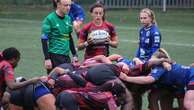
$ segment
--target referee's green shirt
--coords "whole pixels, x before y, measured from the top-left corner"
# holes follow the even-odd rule
[[[72,23],[71,18],[67,15],[64,16],[64,18],[60,18],[56,13],[57,12],[51,12],[44,20],[42,26],[42,34],[44,35],[48,35],[48,52],[54,53],[57,54],[65,55],[69,55],[70,49],[69,44],[70,36],[69,36],[72,31]]]

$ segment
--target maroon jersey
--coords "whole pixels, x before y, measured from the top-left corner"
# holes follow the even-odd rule
[[[111,41],[114,37],[116,37],[115,27],[110,23],[106,21],[105,21],[101,24],[103,25],[98,26],[96,25],[92,22],[90,22],[84,26],[80,32],[79,39],[79,40],[83,41],[87,41],[88,35],[92,32],[98,30],[103,30],[109,33]],[[106,44],[101,44],[99,45],[100,44],[96,45],[87,46],[85,52],[85,59],[87,59],[93,57],[97,55],[103,55],[108,56],[109,54],[109,46]]]
[[[1,98],[6,88],[6,81],[9,80],[14,80],[14,70],[12,65],[8,62],[4,60],[0,61],[0,98]]]
[[[65,92],[68,92],[72,94],[76,99],[79,104],[80,108],[86,110],[90,110],[94,108],[96,109],[94,110],[102,110],[104,108],[109,108],[109,110],[116,110],[117,108],[117,106],[115,100],[116,97],[113,96],[111,92],[104,92],[100,91],[96,92],[90,90],[91,88],[95,88],[95,86],[94,85],[90,83],[91,84],[87,84],[87,86],[83,88],[77,88],[65,90]]]

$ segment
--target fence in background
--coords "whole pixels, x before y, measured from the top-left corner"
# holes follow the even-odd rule
[[[142,8],[146,7],[157,8],[163,8],[164,12],[166,8],[194,8],[194,0],[99,0],[102,1],[104,3],[107,8]]]

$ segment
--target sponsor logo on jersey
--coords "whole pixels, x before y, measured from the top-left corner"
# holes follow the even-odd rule
[[[155,36],[154,41],[155,43],[159,43],[160,41],[160,36]]]

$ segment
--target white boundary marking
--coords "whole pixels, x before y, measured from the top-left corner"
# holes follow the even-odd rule
[[[194,47],[194,44],[190,44],[180,43],[166,42],[163,43],[162,41],[162,45],[166,45],[177,46],[192,47]],[[194,34],[194,31],[184,30],[172,30],[168,29],[170,30],[164,29],[160,29],[161,31],[172,32],[185,33]],[[120,26],[116,26],[116,28],[120,29],[123,30],[121,29],[126,30],[137,30],[138,32],[138,28],[132,27]],[[119,39],[119,41],[123,42],[138,43],[138,41],[132,40],[123,39]]]
[[[169,42],[165,42],[163,43],[162,44],[162,45],[166,45],[177,46],[192,47],[194,47],[194,44],[189,44],[177,43]],[[194,31],[184,30],[174,30],[160,29],[161,31],[172,32],[187,33],[194,34]],[[1,21],[6,20],[7,21],[8,20],[13,21],[30,22],[30,23],[33,22],[40,23],[40,21],[25,20],[11,19],[6,19],[2,18],[0,19]],[[117,26],[115,27],[119,29],[130,30],[137,30],[138,32],[138,28],[132,27],[128,26],[130,27],[122,26]],[[138,43],[138,41],[132,40],[123,39],[119,39],[120,42],[127,42],[134,43]]]

